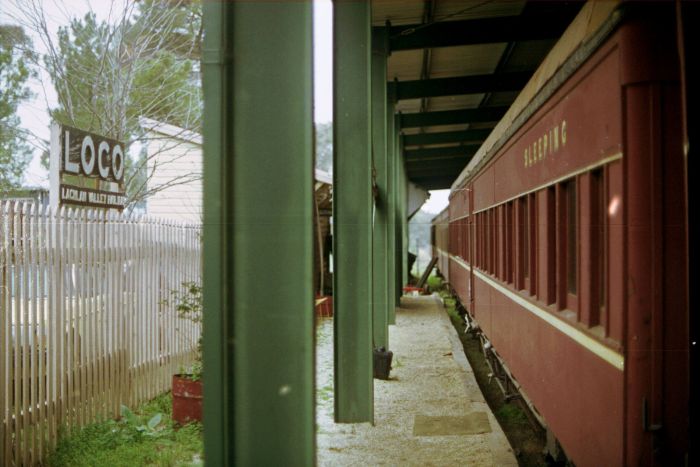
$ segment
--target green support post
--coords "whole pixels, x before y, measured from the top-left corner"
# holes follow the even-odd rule
[[[388,178],[386,111],[387,100],[386,89],[386,73],[387,59],[386,48],[387,38],[385,29],[379,29],[372,32],[372,56],[371,61],[372,87],[371,91],[372,99],[372,150],[376,189],[374,204],[373,235],[372,255],[373,259],[373,347],[380,347],[389,348],[388,335],[389,296],[388,271],[388,210],[389,206],[388,197],[389,193]]]
[[[312,275],[312,198],[313,194],[312,125],[312,6],[310,2],[204,2],[205,41],[203,51],[204,77],[204,310],[204,440],[207,465],[313,465],[315,461],[314,371],[314,341]]]
[[[334,189],[333,197],[334,323],[335,366],[334,371],[335,420],[340,423],[373,422],[372,285],[372,211],[373,207],[371,157],[371,104],[370,67],[371,47],[369,2],[335,1],[334,6]]]
[[[229,279],[225,257],[229,254],[226,230],[222,227],[227,224],[227,186],[225,178],[229,162],[226,157],[231,145],[226,128],[230,117],[223,102],[229,95],[227,76],[231,74],[232,62],[225,54],[226,40],[230,27],[227,23],[229,4],[208,2],[203,4],[203,25],[206,32],[204,39],[202,59],[204,97],[203,137],[203,169],[206,182],[204,192],[203,258],[204,310],[203,335],[203,360],[207,371],[203,374],[204,402],[204,448],[207,461],[214,465],[230,465],[233,460],[233,444],[229,438],[233,436],[232,417],[232,391],[230,374],[233,369],[227,345],[230,316],[228,312],[231,305],[225,292]]]
[[[399,138],[398,149],[400,163],[401,185],[401,224],[402,246],[402,287],[408,284],[410,273],[408,266],[408,240],[408,181],[405,161],[404,156],[403,139]]]
[[[400,118],[400,113],[395,115],[394,150],[395,170],[396,190],[396,206],[395,210],[396,214],[395,234],[396,242],[396,297],[400,307],[400,298],[403,292],[404,281],[403,283],[404,250],[402,230],[402,202],[404,190],[402,180],[403,162],[403,158],[400,151],[400,128],[399,124]]]
[[[396,324],[396,314],[397,296],[396,292],[398,283],[396,273],[397,244],[395,232],[396,232],[396,215],[397,189],[396,176],[397,164],[395,152],[395,119],[394,115],[395,103],[394,99],[392,95],[387,95],[387,116],[386,114],[387,130],[388,187],[388,194],[387,199],[389,204],[387,208],[388,215],[387,222],[387,239],[388,243],[387,250],[387,266],[389,311],[388,318],[388,324]]]

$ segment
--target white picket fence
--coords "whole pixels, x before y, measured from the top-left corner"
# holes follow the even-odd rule
[[[60,431],[66,433],[91,422],[118,416],[120,405],[134,406],[169,389],[172,374],[191,363],[200,331],[200,325],[177,317],[170,292],[186,282],[201,283],[200,226],[100,212],[88,209],[63,209],[57,212],[32,204],[4,202],[0,206],[0,465],[35,465],[43,463],[49,450],[54,447]]]

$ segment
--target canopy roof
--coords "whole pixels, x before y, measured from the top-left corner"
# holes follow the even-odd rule
[[[375,28],[387,28],[389,55],[387,68],[388,92],[397,100],[396,111],[400,113],[400,123],[409,180],[427,189],[446,189],[451,185],[513,102],[541,62],[581,8],[582,2],[552,2],[513,0],[498,1],[430,0],[372,0],[372,23]]]

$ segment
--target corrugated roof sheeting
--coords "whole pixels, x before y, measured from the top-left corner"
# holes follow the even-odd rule
[[[416,24],[421,22],[424,9],[424,0],[372,0],[372,22],[373,26],[384,26],[386,21],[390,21],[392,25],[397,25]]]
[[[423,50],[412,50],[396,52],[392,53],[387,62],[387,78],[389,81],[400,80],[415,80],[420,79],[421,67],[423,55]]]
[[[486,74],[493,73],[506,47],[507,43],[499,43],[495,44],[471,45],[438,48],[432,49],[431,56],[431,61],[430,78],[437,78]]]
[[[464,94],[462,95],[436,97],[429,99],[429,103],[426,110],[432,111],[449,110],[467,108],[477,108],[483,99],[484,94]]]
[[[396,112],[411,113],[420,111],[421,105],[421,99],[411,99],[407,100],[403,100],[398,102],[396,106]]]
[[[519,15],[522,11],[526,3],[524,0],[494,0],[490,1],[478,0],[472,1],[450,0],[441,0],[436,2],[435,11],[435,17],[436,21],[473,19],[494,17]]]

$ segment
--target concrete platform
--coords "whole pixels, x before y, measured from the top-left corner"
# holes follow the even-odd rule
[[[397,324],[390,327],[390,349],[395,353],[390,381],[375,380],[375,424],[334,424],[333,419],[333,357],[332,318],[322,319],[317,328],[317,457],[320,466],[355,465],[486,466],[517,466],[517,462],[504,434],[483,398],[463,351],[458,337],[437,296],[403,297],[397,314]]]

